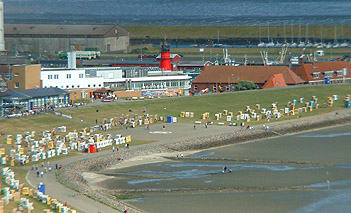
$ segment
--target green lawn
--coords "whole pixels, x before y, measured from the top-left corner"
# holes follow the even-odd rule
[[[205,112],[210,112],[210,121],[214,121],[214,114],[226,110],[233,112],[236,115],[239,110],[244,110],[246,105],[252,108],[257,104],[261,104],[261,107],[269,108],[273,102],[278,102],[278,108],[284,108],[288,102],[304,96],[306,102],[310,100],[312,96],[317,96],[319,103],[326,103],[328,96],[339,95],[340,99],[343,99],[345,95],[351,93],[351,85],[325,85],[321,86],[314,86],[291,88],[268,90],[263,90],[244,92],[225,93],[191,97],[175,98],[168,98],[150,101],[142,101],[112,104],[73,109],[68,112],[77,120],[83,119],[90,123],[94,123],[96,118],[100,121],[105,118],[119,117],[123,115],[133,116],[134,114],[141,115],[144,107],[146,107],[146,112],[151,115],[179,116],[182,111],[195,112],[195,118],[179,118],[178,122],[193,122],[200,119],[201,114]],[[342,108],[344,104],[342,100],[336,102],[333,108],[320,109],[309,114],[320,113],[324,113],[331,110],[336,110]]]
[[[96,118],[100,124],[104,119],[117,118],[128,115],[131,116],[137,115],[142,117],[144,106],[147,113],[151,115],[168,116],[179,116],[182,111],[195,112],[195,118],[179,118],[177,122],[183,122],[187,123],[199,120],[202,113],[206,112],[210,112],[210,121],[214,121],[214,114],[226,110],[233,112],[236,115],[239,110],[244,110],[246,105],[252,108],[257,104],[261,104],[261,107],[269,108],[273,102],[278,102],[278,108],[284,108],[288,102],[301,97],[305,97],[305,102],[309,101],[313,95],[318,97],[320,104],[325,103],[328,96],[339,95],[339,101],[337,101],[333,108],[320,109],[308,114],[323,113],[332,110],[343,108],[343,99],[346,94],[351,94],[351,85],[324,85],[320,86],[313,86],[289,88],[270,90],[262,90],[243,92],[237,92],[188,97],[155,99],[151,101],[133,101],[122,103],[118,103],[95,106],[89,106],[69,109],[64,111],[65,114],[69,114],[73,116],[73,120],[69,120],[49,114],[47,115],[32,116],[23,118],[7,119],[0,121],[1,130],[6,134],[23,134],[23,132],[35,130],[38,134],[43,130],[50,130],[55,127],[63,125],[67,126],[68,131],[78,130],[84,127],[89,127],[95,125]],[[1,142],[5,144],[5,136],[1,136]]]
[[[168,116],[174,116],[178,117],[178,122],[191,123],[200,119],[202,113],[206,112],[210,112],[210,117],[207,121],[214,121],[214,114],[227,110],[235,115],[241,110],[245,110],[245,106],[251,106],[253,109],[257,103],[262,107],[269,108],[273,102],[278,102],[278,108],[284,108],[288,102],[301,97],[305,97],[305,102],[309,101],[313,95],[317,96],[319,104],[326,103],[327,96],[339,95],[340,100],[331,108],[325,108],[306,113],[303,116],[318,114],[340,109],[344,107],[343,99],[346,94],[351,94],[351,85],[324,85],[322,86],[313,86],[267,90],[261,90],[245,92],[238,92],[207,95],[191,97],[171,98],[165,98],[148,101],[133,101],[122,103],[118,103],[95,106],[89,106],[69,109],[64,111],[65,114],[69,114],[73,116],[73,120],[69,120],[49,114],[47,115],[32,116],[23,118],[7,119],[0,121],[0,125],[4,135],[0,137],[1,144],[4,146],[5,142],[5,135],[10,134],[15,135],[34,130],[39,134],[42,130],[50,130],[55,127],[65,125],[68,131],[78,130],[95,125],[96,118],[100,124],[104,119],[117,118],[128,115],[131,116],[142,116],[144,107],[146,108],[146,113],[151,115]],[[195,112],[195,118],[180,118],[179,116],[182,111]],[[296,107],[303,106],[298,104]]]

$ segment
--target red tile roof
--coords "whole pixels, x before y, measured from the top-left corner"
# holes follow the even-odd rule
[[[281,73],[287,85],[291,85],[302,84],[303,82],[295,73],[285,66],[209,66],[204,69],[202,73],[194,79],[193,83],[237,83],[242,80],[251,81],[254,83],[263,85],[267,82],[272,75]]]
[[[275,74],[271,76],[271,77],[262,88],[268,88],[283,87],[287,86],[284,79],[283,75],[280,73],[276,74]]]
[[[325,72],[333,72],[331,78],[336,79],[340,78],[340,79],[344,77],[349,78],[351,77],[351,68],[350,64],[346,61],[336,61],[332,62],[318,63],[308,64],[304,64],[294,72],[299,76],[305,81],[314,81],[323,80],[326,76],[325,77]],[[337,72],[335,71],[343,71],[344,68],[346,68],[347,74],[344,76],[337,76]],[[320,73],[319,78],[313,78],[313,73]]]

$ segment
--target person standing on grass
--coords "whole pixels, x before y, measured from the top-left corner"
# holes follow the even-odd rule
[[[115,147],[113,145],[112,150],[114,153],[115,151]]]

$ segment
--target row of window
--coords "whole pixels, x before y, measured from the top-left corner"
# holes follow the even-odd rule
[[[332,71],[328,72],[324,72],[324,78],[332,78],[334,74],[334,72]],[[321,73],[317,72],[313,73],[312,72],[312,77],[315,79],[319,79],[321,77]],[[346,75],[343,71],[337,71],[336,74],[337,77],[342,77]]]
[[[59,79],[59,75],[57,74],[53,74],[55,75],[48,75],[48,79],[53,79],[54,76],[54,79]],[[71,79],[72,75],[71,77],[71,74],[67,74],[66,77],[67,79]],[[80,73],[82,74],[79,74],[79,78],[84,78],[84,74]]]
[[[66,89],[73,88],[80,88],[80,85],[74,86],[76,85],[72,85],[71,87],[68,85],[66,85]],[[96,86],[96,84],[90,85],[89,83],[88,88],[92,88],[90,87],[95,88]],[[64,89],[64,86],[61,86],[61,89]],[[99,84],[98,87],[101,87],[101,84]],[[43,87],[46,88],[47,88],[47,86]],[[58,88],[58,86],[55,87]]]

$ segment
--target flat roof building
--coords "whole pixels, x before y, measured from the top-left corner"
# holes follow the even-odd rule
[[[129,32],[122,28],[116,25],[74,25],[52,24],[5,24],[5,42],[7,51],[9,51],[39,53],[46,52],[71,51],[72,49],[81,50],[92,49],[103,52],[116,52],[114,51],[126,52],[129,45]]]

